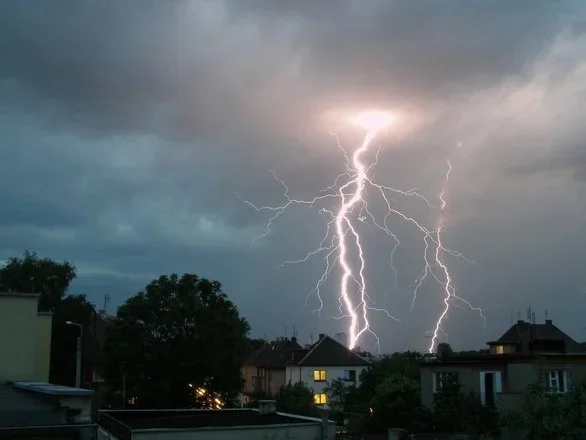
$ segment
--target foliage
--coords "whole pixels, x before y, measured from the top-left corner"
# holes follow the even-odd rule
[[[499,420],[499,416],[495,409],[483,405],[478,396],[473,393],[465,395],[461,392],[461,385],[458,383],[448,384],[444,383],[439,391],[434,395],[433,421],[435,430],[439,432],[458,432],[468,434],[492,434],[498,431],[500,425]]]
[[[282,412],[306,416],[317,417],[321,416],[318,409],[314,404],[313,399],[313,391],[301,382],[294,384],[289,384],[282,386],[276,396],[277,406],[278,410]]]
[[[142,291],[127,300],[118,310],[117,318],[109,328],[103,356],[103,377],[113,389],[121,390],[123,377],[126,381],[127,398],[134,398],[137,406],[155,408],[186,407],[195,406],[194,392],[188,384],[225,395],[237,393],[241,389],[242,381],[240,371],[241,361],[245,355],[246,337],[249,327],[245,319],[241,318],[236,307],[223,292],[220,283],[188,274],[181,277],[174,274],[153,281]],[[122,404],[120,396],[116,399],[112,396],[112,405]]]
[[[442,342],[437,345],[437,347],[436,351],[438,359],[442,360],[441,359],[455,355],[454,354],[454,352],[452,348],[449,343]]]
[[[5,265],[0,271],[0,284],[11,292],[32,293],[39,293],[39,311],[53,311],[57,308],[67,291],[70,284],[76,277],[76,268],[67,261],[59,263],[47,258],[40,258],[33,252],[25,251],[22,258],[13,257],[8,259]]]
[[[371,432],[385,431],[388,427],[408,429],[412,431],[420,429],[422,424],[425,424],[426,418],[426,411],[420,406],[420,391],[419,384],[413,380],[400,373],[394,373],[386,378],[378,385],[370,402],[370,406],[372,410],[371,416],[365,419],[364,429]]]
[[[74,386],[76,379],[76,343],[80,331],[78,327],[67,325],[65,321],[72,321],[83,326],[82,357],[82,372],[86,371],[86,366],[93,363],[97,357],[98,349],[93,330],[93,321],[96,315],[95,308],[84,295],[66,295],[70,284],[76,278],[76,269],[69,261],[57,262],[48,258],[41,258],[34,252],[25,251],[21,258],[13,257],[8,259],[6,264],[0,271],[0,283],[4,289],[14,292],[39,294],[39,311],[53,311],[51,345],[50,372],[49,381],[56,384]]]
[[[331,408],[337,408],[342,409],[346,408],[348,404],[348,400],[356,388],[354,384],[349,385],[342,379],[338,378],[328,382],[324,390],[327,395],[328,395]]]
[[[528,432],[531,440],[577,440],[586,438],[586,382],[578,384],[565,394],[550,394],[544,388],[537,386],[532,387],[527,396],[526,402],[521,411],[517,414],[518,424]]]
[[[68,295],[60,301],[54,312],[53,321],[50,368],[50,382],[57,384],[74,386],[76,378],[76,347],[77,339],[80,334],[80,329],[76,326],[67,325],[65,321],[72,321],[82,326],[82,386],[83,384],[83,372],[88,371],[87,367],[96,363],[100,348],[96,339],[94,329],[96,314],[94,305],[88,301],[85,295],[79,294],[75,295]]]

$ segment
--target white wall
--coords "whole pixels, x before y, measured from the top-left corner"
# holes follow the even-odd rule
[[[329,382],[336,379],[343,379],[345,370],[356,370],[356,386],[359,386],[360,382],[360,375],[367,367],[348,366],[332,367],[304,367],[292,366],[286,368],[286,382],[291,383],[304,382],[308,387],[313,389],[314,393],[323,393],[326,386],[327,388],[327,382]],[[314,370],[323,370],[327,371],[327,381],[325,382],[314,382]],[[348,382],[349,385],[354,382]]]

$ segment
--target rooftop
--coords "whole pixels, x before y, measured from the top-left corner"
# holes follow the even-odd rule
[[[296,339],[286,340],[282,340],[266,344],[253,353],[246,361],[244,365],[253,365],[269,367],[284,367],[287,365],[310,366],[369,366],[371,363],[328,335],[320,334],[319,340],[315,343],[307,348],[303,348],[298,344]]]
[[[458,355],[449,356],[445,357],[440,360],[436,358],[431,358],[420,364],[421,367],[443,365],[498,364],[517,363],[532,362],[538,359],[543,359],[549,362],[577,362],[586,363],[586,353],[515,353],[493,354],[469,355],[464,356]]]
[[[488,342],[488,345],[497,345],[516,344],[516,352],[530,352],[545,342],[558,342],[559,351],[571,353],[577,353],[583,351],[579,343],[569,336],[555,325],[553,324],[552,320],[546,320],[544,324],[539,324],[519,320],[509,328],[498,340]]]
[[[321,423],[319,419],[279,413],[261,415],[257,409],[228,409],[224,410],[122,410],[100,411],[97,423],[123,440],[131,438],[133,431],[142,430],[196,429],[233,428],[274,425],[309,424]]]

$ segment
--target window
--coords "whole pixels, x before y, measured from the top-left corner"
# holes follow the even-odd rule
[[[344,370],[343,379],[344,381],[351,382],[356,382],[356,370]]]
[[[451,385],[459,384],[459,373],[455,372],[433,372],[433,393],[437,392],[444,387]]]
[[[319,394],[314,394],[314,404],[319,405],[323,405],[327,403],[327,395],[324,393],[317,393]]]
[[[325,370],[314,370],[313,374],[315,383],[316,382],[323,382],[327,381],[327,371]]]
[[[496,348],[496,354],[504,354],[504,346],[502,345],[497,345]]]
[[[556,393],[564,393],[568,391],[568,376],[567,371],[557,370],[548,371],[546,376],[547,382],[547,387],[549,392]]]
[[[265,368],[261,367],[259,367],[258,370],[258,376],[263,377],[265,376]]]

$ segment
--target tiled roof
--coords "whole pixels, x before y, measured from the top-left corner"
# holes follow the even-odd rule
[[[513,343],[518,343],[517,352],[531,352],[531,343],[535,341],[551,341],[549,342],[559,341],[563,342],[565,352],[570,353],[580,353],[584,351],[579,343],[573,339],[561,330],[550,321],[548,321],[544,324],[535,324],[523,321],[518,321],[496,341],[492,341],[487,344],[491,345]]]
[[[282,367],[294,365],[305,366],[369,366],[371,363],[332,338],[326,335],[320,335],[320,340],[308,348],[303,348],[294,340],[284,340],[266,344],[253,353],[244,364],[269,367]]]
[[[270,367],[285,366],[290,359],[290,355],[293,350],[299,350],[303,348],[294,340],[283,340],[279,341],[268,343],[258,349],[245,361],[245,365],[253,365]]]
[[[311,347],[307,353],[296,365],[303,366],[369,366],[371,363],[332,338],[325,334],[318,342]]]

